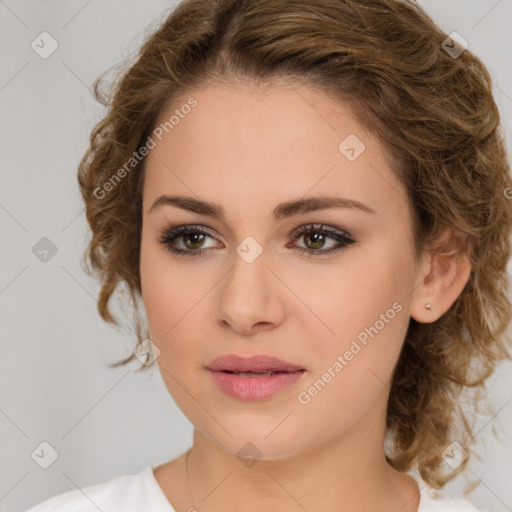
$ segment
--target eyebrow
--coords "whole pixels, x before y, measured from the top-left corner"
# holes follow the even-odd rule
[[[377,213],[373,209],[364,204],[354,200],[339,197],[317,196],[311,196],[278,204],[273,211],[273,217],[274,221],[300,214],[306,213],[318,210],[338,208],[356,209],[368,213]],[[192,212],[224,220],[226,216],[225,211],[221,205],[201,200],[188,196],[183,196],[161,195],[153,203],[148,213],[150,213],[165,205],[171,205]]]

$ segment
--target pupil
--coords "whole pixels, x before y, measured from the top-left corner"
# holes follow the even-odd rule
[[[199,244],[203,241],[202,238],[204,235],[200,233],[190,233],[186,235],[185,234],[184,240],[185,238],[185,245],[190,248],[195,248],[195,245]],[[193,241],[192,240],[192,244],[187,243],[192,237],[196,237],[196,240],[199,236],[199,240]]]
[[[314,239],[313,244],[314,248],[322,247],[324,240],[323,241],[324,235],[319,233],[313,234],[310,233],[305,236],[309,240]]]

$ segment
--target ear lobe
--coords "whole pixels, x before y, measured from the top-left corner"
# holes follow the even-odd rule
[[[421,281],[416,287],[412,295],[410,314],[415,320],[421,323],[430,323],[435,321],[448,311],[461,293],[470,278],[471,266],[468,255],[469,251],[467,245],[451,230],[447,229],[438,238],[431,248],[426,251],[419,273]],[[431,304],[432,308],[427,308],[426,304]]]

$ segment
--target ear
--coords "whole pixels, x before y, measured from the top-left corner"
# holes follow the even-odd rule
[[[446,229],[426,250],[419,265],[418,276],[410,305],[410,315],[417,321],[421,323],[430,323],[435,321],[447,312],[461,293],[469,279],[471,271],[471,266],[468,255],[468,248],[456,234],[450,229]],[[426,304],[432,304],[432,309],[425,308]]]

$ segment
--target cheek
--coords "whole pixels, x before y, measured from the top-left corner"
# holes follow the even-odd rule
[[[173,306],[174,296],[171,285],[171,277],[164,264],[160,249],[156,248],[156,244],[148,242],[143,234],[141,246],[140,271],[141,279],[142,296],[150,330],[153,338],[161,338],[162,334],[169,328],[171,320],[170,315],[174,310]]]
[[[194,285],[188,286],[182,272],[177,272],[171,256],[167,254],[166,250],[153,241],[147,241],[148,236],[142,236],[140,270],[143,302],[152,339],[162,351],[168,350],[170,345],[167,340],[171,339],[176,331],[185,320],[187,312],[194,303]]]
[[[194,361],[194,349],[197,350],[189,340],[191,322],[195,322],[199,319],[193,317],[198,307],[193,307],[198,301],[193,284],[187,281],[183,273],[176,272],[176,267],[163,249],[154,244],[146,244],[143,240],[141,248],[141,262],[140,266],[142,289],[142,296],[148,324],[151,340],[158,348],[160,352],[156,362],[163,380],[171,396],[181,410],[187,411],[190,407],[189,398],[185,390],[196,385],[190,380],[197,377],[197,372],[188,373],[183,361]]]
[[[166,249],[153,242],[148,244],[143,235],[141,250],[141,261],[140,266],[142,289],[142,296],[151,338],[160,351],[157,363],[173,397],[180,386],[167,374],[165,370],[181,382],[186,377],[187,382],[198,377],[198,372],[208,351],[208,337],[205,328],[210,317],[208,294],[218,278],[204,266],[196,262],[181,262],[167,253]],[[203,345],[198,347],[199,339]]]
[[[310,285],[307,294],[309,304],[329,328],[324,328],[324,335],[310,343],[311,352],[315,354],[315,359],[327,367],[335,361],[338,356],[347,353],[350,366],[365,368],[361,371],[368,373],[368,368],[374,368],[377,374],[383,373],[383,380],[387,377],[398,357],[409,322],[408,303],[414,272],[412,256],[406,251],[397,251],[397,245],[382,240],[346,255],[340,264],[329,269],[329,279],[325,275],[321,280],[325,285],[322,291]]]
[[[322,318],[336,334],[325,330],[323,335],[309,342],[308,347],[316,362],[309,380],[298,392],[303,392],[300,402],[310,417],[322,417],[329,411],[329,424],[324,427],[334,435],[341,425],[347,427],[358,418],[375,407],[385,407],[385,400],[374,402],[379,395],[386,392],[403,343],[409,321],[406,299],[408,289],[404,281],[409,272],[406,256],[398,258],[392,248],[382,246],[380,251],[375,250],[363,255],[363,251],[352,259],[346,258],[342,267],[338,272],[332,273],[330,284],[323,295],[318,294],[316,300],[318,307],[323,300]]]

